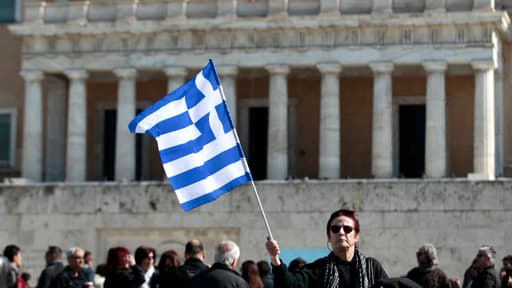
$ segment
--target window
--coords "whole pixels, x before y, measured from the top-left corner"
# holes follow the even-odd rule
[[[0,139],[3,139],[0,142],[0,169],[3,170],[7,169],[11,169],[15,167],[15,160],[16,138],[16,109],[5,109],[0,108]]]
[[[0,3],[0,23],[10,23],[15,22],[16,18],[17,2],[19,1],[15,0],[1,0]]]

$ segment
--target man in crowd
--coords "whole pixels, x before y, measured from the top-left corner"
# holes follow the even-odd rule
[[[49,246],[45,254],[45,258],[46,266],[42,271],[39,277],[38,283],[37,284],[37,288],[49,288],[51,283],[55,278],[64,268],[64,267],[61,261],[62,251],[60,247],[56,246]]]
[[[226,240],[219,243],[216,248],[215,257],[215,262],[210,269],[202,272],[192,279],[191,283],[191,287],[201,288],[199,287],[220,288],[226,287],[239,288],[248,288],[248,284],[246,282],[235,270],[240,255],[240,251],[238,246],[234,241]]]
[[[502,268],[503,274],[501,278],[501,287],[504,288],[511,288],[512,286],[512,255],[507,255],[502,259],[502,263],[503,267]]]
[[[199,240],[195,239],[186,243],[185,250],[184,254],[185,260],[184,264],[177,269],[176,274],[176,287],[189,287],[190,282],[192,278],[193,278],[202,271],[208,270],[210,268],[203,262],[206,256],[206,254],[202,242]]]
[[[8,259],[6,257],[2,256],[0,256],[0,288],[7,288],[7,278],[9,271],[10,267],[10,263]]]
[[[9,260],[9,271],[7,277],[7,288],[18,288],[19,281],[20,277],[20,270],[22,262],[22,258],[21,249],[17,246],[12,244],[7,246],[6,246],[3,253],[5,257]]]
[[[495,269],[496,252],[492,246],[485,246],[480,247],[477,254],[475,258],[474,266],[478,272],[472,281],[471,287],[480,288],[496,288],[500,287],[500,282],[498,279],[497,273]]]
[[[66,251],[66,255],[68,264],[61,273],[59,273],[51,284],[50,288],[83,288],[85,283],[89,281],[87,277],[83,270],[84,262],[84,250],[78,247],[74,247]]]
[[[445,273],[437,266],[439,262],[437,256],[437,251],[433,244],[426,243],[418,249],[416,255],[418,266],[414,268],[408,272],[407,277],[415,282],[425,288],[449,288],[450,286],[449,280]]]

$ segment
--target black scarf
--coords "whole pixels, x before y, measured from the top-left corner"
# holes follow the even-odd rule
[[[323,288],[343,288],[340,283],[339,272],[336,263],[336,256],[332,252],[328,255],[323,282]],[[366,274],[366,257],[360,253],[356,248],[353,260],[355,261],[357,273],[359,280],[359,288],[368,288],[368,278]]]

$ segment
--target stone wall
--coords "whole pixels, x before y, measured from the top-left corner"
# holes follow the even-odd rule
[[[397,276],[404,274],[415,265],[415,251],[423,242],[431,242],[438,247],[441,265],[451,277],[461,276],[481,244],[492,244],[498,252],[499,268],[502,256],[512,253],[512,244],[506,240],[512,238],[512,181],[474,182],[463,179],[417,180],[313,181],[265,181],[256,183],[275,238],[283,249],[322,249],[326,247],[325,225],[330,212],[342,207],[360,210],[361,233],[360,244],[362,251],[379,259],[390,275]],[[37,277],[44,264],[43,255],[48,245],[56,244],[64,248],[79,245],[94,252],[96,264],[104,261],[108,247],[115,245],[124,245],[132,249],[141,244],[155,246],[160,253],[166,249],[175,249],[182,253],[185,242],[192,238],[201,238],[205,243],[210,263],[213,256],[213,246],[220,240],[229,238],[239,243],[242,251],[241,260],[251,259],[260,260],[266,257],[264,243],[267,233],[250,185],[240,188],[214,202],[186,213],[181,210],[174,194],[166,183],[86,183],[82,184],[0,185],[0,247],[15,242],[23,248],[25,268]]]

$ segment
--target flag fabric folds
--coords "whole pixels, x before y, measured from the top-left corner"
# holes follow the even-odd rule
[[[128,127],[132,133],[144,133],[150,135],[156,139],[162,163],[169,181],[176,193],[182,208],[187,211],[212,201],[236,187],[252,180],[243,151],[235,131],[222,90],[221,82],[215,69],[214,61],[210,60],[208,64],[191,80],[143,111],[132,120]]]

